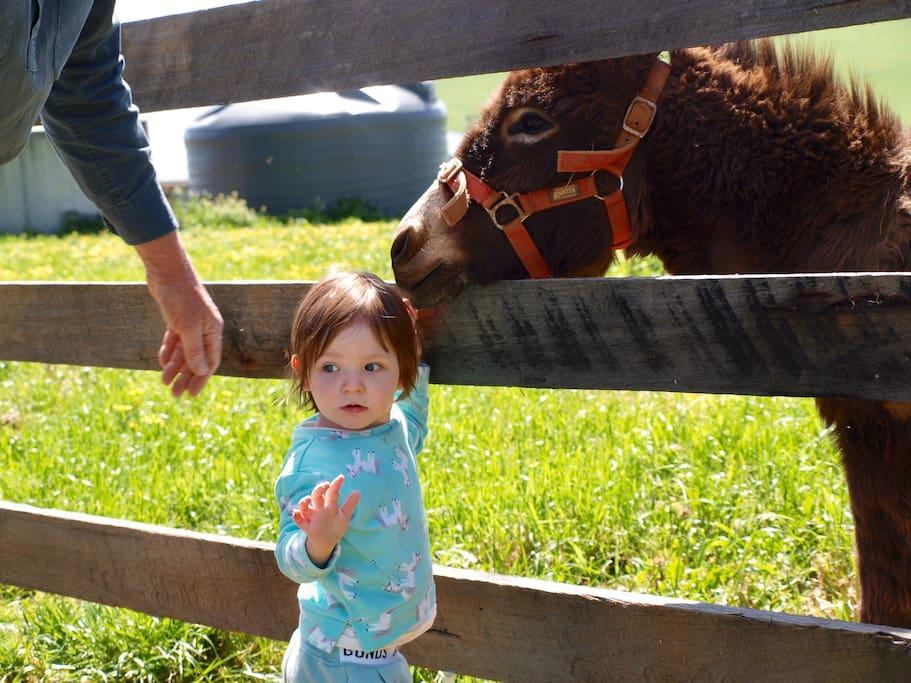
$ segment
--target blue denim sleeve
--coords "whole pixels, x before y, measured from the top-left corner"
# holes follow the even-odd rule
[[[150,158],[149,144],[138,119],[138,110],[132,103],[130,90],[122,78],[123,66],[120,25],[113,20],[114,0],[96,0],[74,49],[52,89],[41,115],[42,121],[52,143],[84,192],[97,206],[108,223],[128,244],[135,245],[158,238],[176,229],[177,222],[158,183]]]

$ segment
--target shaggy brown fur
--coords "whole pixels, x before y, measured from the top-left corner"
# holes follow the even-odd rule
[[[699,274],[911,270],[911,141],[902,133],[898,120],[855,81],[843,87],[834,79],[831,61],[789,47],[777,53],[769,41],[676,51],[671,57],[672,72],[660,100],[656,120],[625,173],[625,193],[633,224],[633,254],[658,254],[670,274]],[[511,73],[457,153],[467,168],[501,191],[523,192],[564,183],[569,176],[555,173],[558,149],[603,149],[612,147],[628,104],[640,88],[654,55]],[[842,453],[854,513],[864,621],[911,628],[911,405],[821,398],[817,403],[824,419],[834,426]],[[527,277],[504,237],[475,205],[456,228],[447,228],[437,213],[449,194],[433,185],[403,220],[391,250],[396,277],[420,305],[456,294],[465,283]],[[555,276],[601,275],[612,260],[610,227],[599,204],[591,200],[534,215],[527,224]],[[535,112],[550,128],[537,134],[538,120],[523,139],[520,108]]]

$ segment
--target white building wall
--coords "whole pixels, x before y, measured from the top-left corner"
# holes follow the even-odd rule
[[[98,210],[85,196],[57,155],[42,129],[37,127],[32,130],[30,140],[16,159],[0,167],[0,232],[9,233],[31,232],[56,233],[61,229],[65,214],[72,212],[85,216],[99,216]]]

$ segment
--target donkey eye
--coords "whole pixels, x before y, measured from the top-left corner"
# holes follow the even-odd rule
[[[538,114],[531,112],[527,112],[515,123],[508,128],[508,133],[511,135],[525,134],[534,135],[544,132],[550,129],[552,125],[548,120]]]

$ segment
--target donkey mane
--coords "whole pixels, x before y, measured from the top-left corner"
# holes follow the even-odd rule
[[[743,41],[713,47],[676,50],[672,58],[676,72],[684,71],[684,81],[696,79],[697,89],[688,81],[689,97],[714,90],[738,125],[763,123],[768,130],[783,134],[799,132],[796,141],[811,148],[818,147],[829,155],[841,152],[865,155],[868,167],[873,160],[901,161],[909,142],[902,129],[900,120],[874,93],[870,85],[853,74],[844,79],[836,75],[831,54],[819,54],[807,46],[788,42],[777,47],[770,39]]]
[[[777,46],[769,38],[753,41],[741,41],[708,48],[718,59],[729,62],[735,67],[737,73],[731,75],[732,82],[751,87],[758,92],[778,93],[796,99],[810,99],[821,109],[827,109],[841,121],[847,122],[858,117],[864,119],[869,128],[896,141],[900,130],[899,118],[874,93],[869,83],[862,82],[854,72],[848,75],[846,83],[836,75],[831,52],[821,53],[804,44],[786,41]]]
[[[901,129],[899,119],[853,76],[844,83],[836,76],[831,58],[790,43],[778,48],[768,39],[674,51],[671,61],[676,79],[662,96],[654,135],[646,143],[650,147],[649,189],[664,188],[660,196],[653,194],[652,215],[644,216],[637,253],[658,252],[671,272],[774,272],[903,269],[908,266],[911,231],[906,215],[911,205],[911,142]],[[723,264],[725,254],[736,248],[740,256]],[[703,255],[692,248],[697,242],[705,246]],[[681,255],[667,259],[661,252]],[[677,236],[686,234],[687,245]]]

